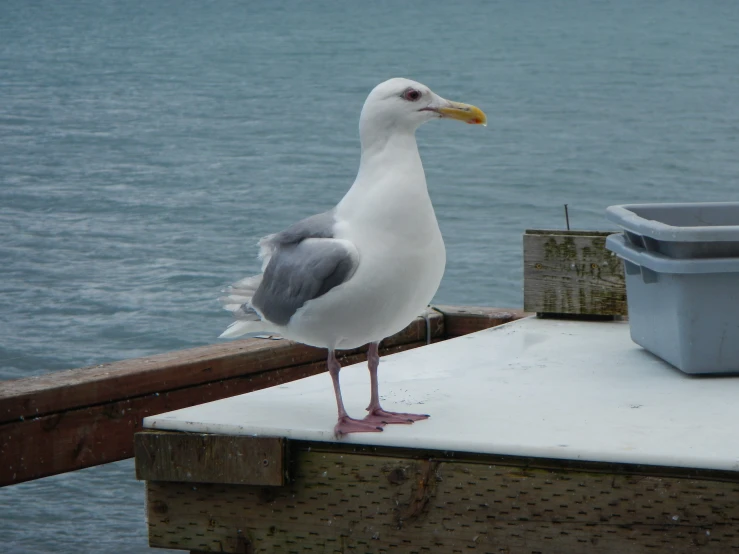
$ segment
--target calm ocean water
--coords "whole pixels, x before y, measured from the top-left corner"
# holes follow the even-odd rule
[[[427,178],[447,245],[448,265],[437,303],[521,306],[521,235],[525,228],[563,227],[562,204],[568,203],[574,228],[607,229],[602,212],[610,204],[641,201],[739,201],[739,4],[731,0],[643,2],[532,0],[528,2],[356,2],[58,1],[2,0],[0,14],[0,378],[8,379],[212,343],[230,319],[214,301],[223,285],[257,270],[255,242],[259,237],[335,204],[351,183],[358,164],[357,117],[365,97],[374,84],[396,75],[422,80],[442,96],[479,105],[490,116],[488,129],[434,121],[418,132]],[[132,462],[123,462],[0,490],[0,540],[4,552],[145,552],[146,546],[142,485],[134,480]]]

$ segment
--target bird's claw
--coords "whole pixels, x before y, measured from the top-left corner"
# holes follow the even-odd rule
[[[416,414],[406,413],[390,412],[386,411],[381,408],[377,408],[373,409],[368,409],[369,412],[363,421],[374,423],[393,424],[411,424],[416,421],[427,419],[431,416],[424,414]]]
[[[373,421],[360,420],[346,416],[340,417],[334,429],[334,434],[338,437],[346,434],[358,432],[381,432],[383,429],[383,423],[378,421],[372,422]]]

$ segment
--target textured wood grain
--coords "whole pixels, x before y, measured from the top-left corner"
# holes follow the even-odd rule
[[[591,232],[545,231],[527,230],[523,238],[524,246],[524,310],[544,314],[558,314],[604,316],[618,316],[627,314],[626,294],[623,265],[620,259],[605,248],[605,240],[609,233]]]
[[[249,339],[92,367],[52,373],[41,377],[0,382],[0,482],[2,486],[129,458],[133,455],[133,435],[144,417],[249,392],[325,371],[325,351],[307,347],[282,340]],[[444,314],[433,312],[426,318],[419,318],[403,331],[382,342],[381,355],[423,346],[429,334],[433,343],[446,338],[445,325],[450,324],[455,336],[493,326],[516,319],[520,311],[489,308],[463,308],[459,310],[444,306]],[[366,360],[366,348],[341,352],[340,359],[342,366]]]
[[[465,335],[511,322],[534,314],[525,312],[523,310],[488,307],[460,306],[435,305],[434,309],[444,315],[445,338],[452,338]]]
[[[321,361],[314,363],[280,369],[159,393],[64,412],[0,425],[0,486],[8,485],[129,458],[134,455],[133,444],[134,433],[139,430],[144,417],[200,404],[277,385],[326,371],[326,363]],[[398,352],[426,345],[425,341],[401,345],[381,350],[382,354]],[[344,366],[361,361],[367,357],[361,353],[339,358]],[[327,401],[332,402],[333,396],[329,385]]]
[[[224,435],[144,431],[135,434],[134,446],[136,463],[136,479],[143,480],[279,486],[284,485],[286,474],[285,459],[285,440],[277,437],[238,437]]]
[[[285,340],[246,339],[85,368],[55,372],[39,377],[0,382],[0,423],[59,412],[192,386],[270,370],[322,361],[326,358],[325,350],[306,346]],[[403,331],[386,339],[382,346],[387,347],[427,340],[427,321],[419,317]],[[429,317],[432,338],[443,338],[444,317],[433,312]],[[366,352],[366,348],[343,352],[350,355]]]
[[[616,475],[569,470],[524,468],[480,461],[421,460],[388,456],[300,450],[293,453],[293,480],[288,486],[276,488],[147,482],[149,539],[152,546],[206,552],[286,553],[290,552],[447,553],[479,552],[490,553],[534,552],[564,554],[673,552],[717,554],[739,550],[739,487],[738,483],[650,476]]]

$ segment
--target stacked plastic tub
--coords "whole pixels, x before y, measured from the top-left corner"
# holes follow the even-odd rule
[[[739,373],[739,202],[726,203],[652,204],[611,206],[607,210],[607,217],[624,229],[623,233],[609,236],[605,246],[624,260],[631,338],[636,343],[685,372],[693,374]]]

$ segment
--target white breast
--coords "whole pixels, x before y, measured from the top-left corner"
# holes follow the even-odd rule
[[[380,340],[401,330],[422,313],[435,294],[443,276],[446,258],[444,245],[427,189],[423,169],[413,141],[415,156],[406,154],[392,163],[373,165],[380,170],[360,172],[354,185],[337,207],[335,237],[352,242],[359,252],[359,266],[352,278],[316,300],[310,301],[294,315],[288,327],[290,338],[320,347],[349,349]],[[383,167],[393,167],[394,171],[382,171]]]

